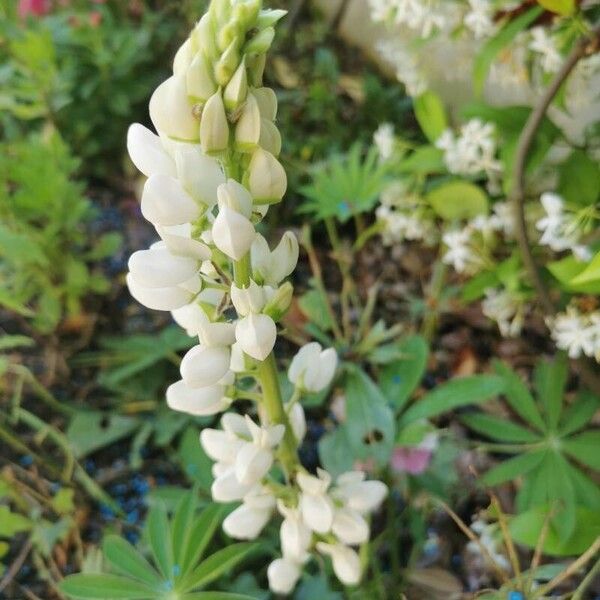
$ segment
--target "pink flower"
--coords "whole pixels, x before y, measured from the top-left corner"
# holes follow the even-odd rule
[[[50,0],[19,0],[18,9],[19,17],[23,19],[30,15],[39,16],[43,16],[50,12]]]
[[[97,27],[101,24],[102,20],[102,13],[98,11],[93,11],[89,13],[89,22],[92,27]]]
[[[413,475],[417,475],[423,473],[429,465],[433,451],[416,447],[396,447],[393,452],[390,461],[392,468],[399,472],[405,472]]]

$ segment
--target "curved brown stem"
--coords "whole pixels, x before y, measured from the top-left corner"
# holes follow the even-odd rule
[[[511,201],[514,209],[515,227],[517,239],[525,267],[535,288],[541,303],[548,316],[553,316],[556,312],[556,308],[534,258],[527,231],[524,206],[525,192],[525,174],[527,157],[534,142],[538,130],[551,103],[579,61],[583,58],[597,51],[600,44],[600,23],[594,27],[590,33],[579,40],[531,113],[525,125],[518,141],[513,168],[513,186]],[[573,362],[575,369],[586,385],[596,393],[600,393],[600,379],[593,370],[585,359],[579,359]]]

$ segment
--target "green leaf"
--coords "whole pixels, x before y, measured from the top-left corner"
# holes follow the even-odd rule
[[[354,457],[362,459],[373,458],[379,466],[386,464],[389,459],[395,435],[395,426],[393,413],[387,404],[387,399],[379,388],[363,370],[350,363],[345,363],[346,375],[344,379],[344,388],[346,396],[346,413],[347,419],[345,424],[348,440],[354,451]]]
[[[493,37],[487,41],[475,59],[473,71],[473,83],[476,96],[481,96],[491,66],[498,55],[504,48],[510,44],[515,37],[537,19],[544,10],[540,7],[535,7],[515,19],[506,25]]]
[[[551,431],[555,431],[561,416],[563,397],[568,375],[568,368],[565,356],[561,354],[556,356],[553,361],[540,360],[537,364],[534,373],[534,381],[538,398],[541,402],[544,408],[546,420]]]
[[[440,173],[445,171],[444,154],[442,150],[430,145],[419,147],[406,158],[401,161],[398,166],[398,170],[402,173],[408,173],[414,175],[425,175],[435,173]]]
[[[151,600],[161,597],[161,593],[153,590],[142,583],[121,576],[104,574],[78,574],[68,576],[60,582],[59,587],[63,593],[77,600]]]
[[[212,462],[198,442],[199,433],[197,428],[190,425],[183,433],[181,437],[177,452],[177,456],[181,463],[183,470],[190,480],[198,484],[202,490],[208,491],[212,484],[213,480],[211,468]]]
[[[546,450],[529,452],[516,456],[504,461],[500,464],[487,471],[482,478],[482,482],[488,486],[494,486],[516,478],[521,475],[525,474],[538,467],[546,455]]]
[[[504,378],[505,382],[504,394],[508,403],[517,414],[529,424],[541,431],[545,431],[546,428],[541,415],[532,396],[527,387],[517,373],[513,371],[504,363],[497,360],[493,362],[493,366],[496,373]]]
[[[586,206],[594,204],[597,200],[600,194],[600,168],[597,162],[589,157],[587,153],[579,149],[575,149],[566,160],[559,167],[559,180],[558,193],[568,202],[573,204]]]
[[[578,468],[570,464],[569,465],[569,475],[573,485],[578,503],[600,513],[600,490],[596,482],[593,481]]]
[[[572,15],[575,11],[576,5],[574,0],[537,0],[539,4],[547,10],[563,16],[567,16]]]
[[[596,470],[600,470],[600,430],[595,430],[591,431],[587,431],[566,439],[562,441],[562,446],[570,455],[583,464]]]
[[[190,569],[193,569],[201,558],[205,550],[212,539],[217,528],[221,522],[223,517],[225,508],[216,504],[211,504],[202,510],[201,514],[195,518],[185,550],[181,552],[179,565],[180,564],[182,574],[187,574]]]
[[[584,269],[576,276],[570,282],[571,285],[578,285],[594,283],[600,280],[600,251],[598,251]]]
[[[577,284],[572,282],[592,263],[587,263],[580,261],[573,255],[569,255],[559,260],[547,263],[546,267],[559,283],[562,289],[566,291],[573,292],[593,294],[600,294],[600,276],[594,279],[593,274],[590,282]]]
[[[333,476],[337,476],[352,469],[353,463],[353,448],[349,441],[348,434],[346,427],[342,425],[327,433],[320,438],[318,445],[319,458],[324,468]]]
[[[173,555],[175,563],[181,567],[181,558],[186,555],[191,535],[194,518],[197,506],[197,490],[194,486],[194,489],[184,496],[178,505],[173,517],[172,530]]]
[[[217,579],[232,569],[252,552],[256,551],[260,544],[256,543],[239,543],[230,545],[223,549],[218,551],[206,559],[187,576],[179,584],[182,590],[187,592],[206,585]]]
[[[18,513],[13,513],[7,505],[0,505],[0,537],[12,538],[17,533],[31,529],[32,524],[30,519]]]
[[[332,329],[333,325],[331,318],[327,309],[327,301],[319,291],[315,289],[311,289],[302,295],[298,300],[298,304],[303,314],[314,324],[324,331],[328,331]]]
[[[172,541],[170,528],[166,510],[163,506],[158,505],[151,508],[148,514],[146,522],[146,530],[151,549],[156,563],[164,577],[169,580],[174,576],[174,565],[172,551]]]
[[[443,103],[439,96],[434,91],[427,91],[414,99],[413,105],[416,118],[422,130],[430,142],[435,142],[448,126],[446,114]]]
[[[116,535],[109,535],[104,538],[102,546],[104,556],[108,563],[115,572],[121,575],[126,575],[143,582],[154,588],[162,583],[159,575],[152,567],[146,559],[127,541]]]
[[[12,350],[16,348],[31,347],[35,345],[35,340],[27,336],[21,335],[2,335],[0,338],[0,351]]]
[[[600,534],[600,513],[579,506],[575,510],[575,528],[567,540],[558,532],[554,523],[550,522],[543,546],[543,553],[554,556],[577,556],[585,552],[594,542]],[[550,510],[550,506],[539,506],[509,519],[509,530],[514,541],[534,549],[537,545],[543,528]]]
[[[429,352],[428,344],[422,336],[411,336],[396,344],[401,358],[397,361],[386,366],[382,371],[379,383],[382,391],[397,410],[401,409],[409,399],[411,395],[417,388],[425,373]]]
[[[566,436],[582,428],[589,422],[600,407],[600,398],[589,392],[583,391],[578,394],[573,402],[564,413],[559,430],[559,435]]]
[[[454,180],[442,184],[432,190],[426,195],[426,199],[431,205],[434,211],[442,218],[448,221],[453,221],[459,219],[469,219],[479,215],[487,214],[489,206],[489,200],[486,194],[479,186],[464,180]]]
[[[226,592],[206,591],[208,592],[198,592],[184,595],[180,600],[256,600],[255,597],[236,593]]]
[[[419,419],[434,417],[459,407],[471,404],[478,404],[502,393],[504,386],[504,380],[500,377],[493,375],[476,375],[471,377],[457,378],[439,386],[409,407],[401,418],[401,423],[406,424]]]
[[[548,453],[549,468],[545,470],[545,475],[548,492],[548,500],[553,502],[556,509],[556,513],[553,517],[553,522],[557,530],[561,535],[562,538],[568,538],[572,533],[575,526],[575,492],[573,484],[569,475],[569,464],[559,452]]]
[[[467,426],[481,434],[495,440],[518,443],[522,442],[526,443],[538,441],[539,436],[521,426],[506,419],[492,416],[486,414],[480,413],[461,416],[461,421],[465,423]]]

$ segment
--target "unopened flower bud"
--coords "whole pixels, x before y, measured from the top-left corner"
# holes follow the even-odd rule
[[[217,43],[220,51],[223,52],[237,39],[244,35],[243,29],[235,19],[231,19],[227,24],[220,28],[217,35]]]
[[[263,77],[266,65],[266,54],[262,54],[258,55],[246,56],[246,62],[248,74],[248,80],[250,85],[255,88],[260,88],[263,84]]]
[[[244,501],[242,505],[237,508],[227,516],[223,523],[223,529],[229,536],[235,539],[244,539],[251,540],[257,537],[270,519],[275,503],[274,497],[267,491],[259,491],[256,493],[251,493],[244,497]]]
[[[203,102],[215,94],[217,87],[212,74],[212,70],[206,57],[202,52],[198,52],[193,59],[186,71],[186,76],[187,90],[189,95]]]
[[[252,313],[237,322],[236,329],[236,339],[245,353],[259,361],[265,360],[273,349],[277,335],[277,331],[275,323],[269,316],[262,314],[252,314]]]
[[[225,206],[223,206],[213,224],[212,230],[213,240],[216,246],[225,254],[234,260],[240,260],[249,250],[256,234],[254,227],[248,218],[241,214]]]
[[[226,109],[229,111],[233,111],[239,107],[245,100],[248,94],[248,87],[245,60],[243,59],[229,82],[225,88],[223,97]]]
[[[141,211],[144,217],[151,223],[164,226],[177,225],[190,222],[196,219],[200,213],[200,208],[182,187],[180,182],[175,178],[167,175],[155,174],[148,178],[144,186],[141,202]]]
[[[235,5],[233,9],[233,14],[234,18],[240,25],[243,29],[247,30],[255,27],[257,19],[259,15],[261,4],[261,0],[245,0],[244,2],[240,2]]]
[[[259,144],[262,148],[277,157],[280,154],[282,145],[281,135],[276,125],[271,121],[261,117]]]
[[[237,40],[234,39],[224,52],[215,67],[215,77],[219,86],[225,86],[227,85],[240,64],[240,53],[239,55]]]
[[[271,46],[275,35],[275,31],[273,27],[267,27],[254,36],[244,47],[243,51],[247,54],[265,54]]]
[[[261,118],[258,104],[254,96],[250,94],[247,98],[243,108],[242,113],[236,125],[235,132],[235,143],[238,150],[244,152],[250,152],[254,150],[259,142],[261,134]]]
[[[198,272],[199,264],[195,259],[172,255],[165,246],[156,246],[146,250],[140,250],[132,254],[128,262],[128,268],[135,281],[142,286],[149,288],[164,288],[177,285],[185,282],[191,278]]]
[[[350,586],[358,584],[361,577],[361,570],[360,559],[357,553],[351,548],[340,543],[332,544],[321,542],[317,542],[316,546],[318,551],[331,557],[334,571],[338,579],[343,583]]]
[[[161,84],[152,95],[149,106],[150,117],[155,127],[159,133],[163,133],[170,137],[188,141],[195,141],[198,137],[198,121],[193,117],[192,104],[188,101],[186,78],[184,74],[172,76]]]
[[[276,322],[282,318],[289,308],[293,297],[293,287],[290,282],[286,282],[279,287],[273,297],[265,304],[263,312],[271,317]]]
[[[180,369],[182,378],[188,387],[193,388],[199,388],[209,386],[217,383],[220,379],[226,375],[229,369],[230,357],[230,353],[229,348],[225,346],[219,347],[209,347],[202,345],[196,345],[187,352],[181,363]]]
[[[257,203],[262,203],[269,204],[279,202],[284,195],[287,188],[287,179],[285,171],[277,159],[269,152],[259,147],[253,154],[249,167],[249,186],[250,192]]]
[[[293,272],[297,264],[299,255],[299,245],[296,237],[292,231],[285,232],[277,246],[271,254],[271,262],[267,280],[272,283],[278,283]]]
[[[271,121],[274,121],[276,117],[278,104],[276,94],[271,88],[265,87],[260,87],[253,90],[252,93],[257,100],[262,117]]]
[[[251,280],[249,285],[244,288],[237,287],[235,284],[232,285],[230,291],[231,300],[239,316],[246,316],[251,313],[259,313],[265,305],[266,299],[264,289]]]
[[[296,386],[303,390],[310,392],[319,392],[326,388],[332,381],[337,365],[337,354],[333,348],[323,350],[320,344],[316,342],[312,342],[303,346],[293,358],[288,371],[288,379]]]
[[[229,127],[221,93],[219,89],[215,94],[209,98],[203,109],[200,126],[200,139],[203,152],[207,154],[227,150],[229,139]]]
[[[231,209],[249,219],[251,217],[253,204],[252,197],[246,188],[233,179],[229,179],[226,183],[220,185],[217,189],[218,204],[220,208],[225,206]]]
[[[211,60],[217,60],[219,56],[219,52],[216,43],[215,37],[214,24],[210,14],[206,13],[202,17],[192,33],[192,42]]]
[[[258,16],[256,24],[257,28],[261,29],[272,26],[278,21],[286,15],[288,11],[281,9],[267,9],[265,10],[261,10]]]
[[[169,386],[166,393],[167,404],[171,409],[197,416],[208,416],[216,414],[226,409],[231,403],[231,399],[225,396],[225,386],[221,385],[216,385],[200,388],[189,388],[184,381],[180,380]]]
[[[180,47],[177,52],[174,58],[173,67],[173,72],[177,75],[185,73],[192,61],[193,55],[191,41],[189,37]]]
[[[218,25],[223,25],[229,19],[231,12],[231,0],[211,0],[209,8],[209,15],[214,21]]]

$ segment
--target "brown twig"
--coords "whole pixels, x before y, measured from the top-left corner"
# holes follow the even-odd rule
[[[525,175],[527,158],[547,111],[555,97],[579,61],[583,58],[597,51],[600,41],[600,24],[594,27],[590,33],[579,40],[530,114],[521,134],[518,142],[513,169],[513,188],[511,201],[514,209],[515,227],[517,239],[525,267],[529,275],[543,307],[548,316],[556,314],[556,308],[535,261],[528,236],[524,210],[525,190]],[[595,392],[600,394],[600,379],[589,367],[587,361],[580,359],[574,362],[575,367],[585,384]]]
[[[2,592],[11,582],[20,570],[31,550],[32,546],[32,541],[30,536],[23,545],[20,551],[0,582],[0,592]]]
[[[344,18],[348,8],[349,4],[349,0],[342,0],[332,20],[331,25],[331,32],[335,34],[336,33]]]

